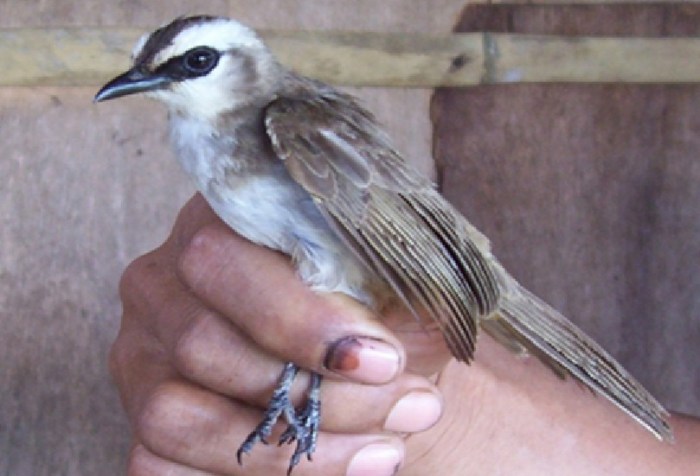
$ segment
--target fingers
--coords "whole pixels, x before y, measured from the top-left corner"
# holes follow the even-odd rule
[[[406,359],[401,342],[380,323],[372,313],[346,297],[317,295],[300,282],[286,257],[238,237],[214,217],[201,198],[195,197],[184,209],[170,238],[161,248],[135,261],[125,273],[121,285],[124,313],[120,333],[110,355],[111,369],[139,442],[132,453],[129,474],[284,474],[293,448],[259,445],[245,458],[243,470],[236,463],[235,452],[261,418],[285,361],[294,361],[301,366],[329,376],[340,375],[346,379],[326,378],[321,388],[322,411],[321,432],[313,464],[302,463],[293,474],[391,474],[403,457],[403,442],[391,432],[409,433],[423,430],[434,424],[443,410],[439,393],[428,379],[403,372]],[[309,376],[302,371],[293,390],[293,398],[302,402]]]
[[[126,379],[136,381],[148,374],[149,384],[143,404],[131,422],[137,438],[143,444],[134,448],[129,466],[129,475],[156,474],[189,475],[224,474],[284,474],[292,448],[259,445],[246,457],[242,469],[236,462],[235,451],[263,415],[260,410],[190,383],[164,370],[157,360],[139,360],[140,353],[130,353],[132,358],[137,359],[129,365],[131,375]],[[390,419],[375,409],[393,405],[389,396],[394,394],[399,387],[389,390],[342,382],[334,382],[324,386],[324,409],[325,419],[313,464],[303,463],[294,474],[347,474],[384,474],[393,474],[393,468],[403,459],[403,443],[397,438],[377,431],[360,434],[345,434],[342,427],[359,429],[366,425],[356,423],[364,418],[379,423]],[[399,418],[415,417],[416,411],[399,402]],[[420,388],[422,383],[406,381],[405,385],[413,389]],[[398,424],[393,430],[397,431],[412,430]],[[404,381],[403,376],[391,385],[397,385]],[[368,469],[385,471],[377,473],[368,473]],[[338,432],[328,431],[326,427],[334,427]],[[134,369],[139,369],[140,376],[134,376]],[[125,363],[117,358],[115,366]],[[123,356],[127,352],[116,352]]]
[[[246,458],[242,469],[236,464],[235,451],[263,416],[260,409],[188,382],[168,369],[154,353],[134,348],[135,341],[122,340],[134,336],[121,334],[113,352],[113,371],[125,389],[134,386],[129,393],[141,395],[132,399],[132,425],[137,438],[144,446],[134,448],[129,467],[129,475],[152,474],[196,475],[211,474],[284,474],[292,448],[260,445]],[[434,421],[422,422],[416,427],[416,415],[424,412],[425,403],[405,403],[405,399],[423,398],[427,395],[436,400],[433,387],[421,377],[404,375],[386,386],[369,386],[329,380],[322,386],[323,419],[317,452],[313,464],[302,463],[307,469],[296,468],[294,474],[344,474],[346,468],[349,474],[394,474],[392,469],[403,457],[403,444],[399,439],[382,433],[381,427],[395,431],[417,431],[431,425]],[[255,384],[255,368],[242,373],[244,380],[239,387]],[[385,473],[368,473],[369,469],[385,468]],[[440,412],[433,411],[431,419],[437,419]]]
[[[321,426],[322,430],[338,433],[356,433],[390,431],[402,433],[412,433],[424,431],[433,426],[439,419],[442,413],[442,398],[436,388],[425,378],[411,374],[404,374],[391,383],[380,386],[368,386],[355,384],[350,382],[326,380],[322,386],[321,395],[324,411]]]
[[[303,367],[325,374],[331,371],[364,383],[383,383],[389,381],[402,371],[405,361],[403,346],[367,309],[347,298],[339,296],[320,295],[312,291],[299,280],[289,261],[285,256],[253,244],[234,234],[222,222],[206,226],[196,233],[184,251],[179,268],[184,280],[197,296],[229,319],[258,345],[272,352],[282,360],[291,360]]]
[[[283,362],[277,358],[263,352],[251,341],[239,333],[229,321],[213,312],[204,311],[193,318],[177,340],[171,353],[174,365],[180,375],[207,388],[240,400],[258,408],[265,408],[281,373]],[[420,431],[428,427],[439,417],[440,405],[439,397],[432,383],[425,378],[409,374],[403,374],[387,384],[375,386],[366,386],[340,380],[326,379],[322,387],[322,400],[325,407],[342,409],[342,411],[324,413],[322,429],[333,432],[360,432],[386,429],[404,432]],[[392,407],[401,399],[412,392],[424,393],[433,399],[427,402],[423,398],[422,405],[414,405],[407,413],[412,422],[411,426],[385,427],[384,423]],[[307,375],[303,372],[294,383],[292,399],[301,403],[308,384]]]
[[[181,375],[206,387],[259,408],[266,407],[279,378],[283,365],[282,361],[260,352],[254,344],[237,333],[230,323],[216,314],[208,314],[197,322],[188,336],[180,341],[182,350],[177,351],[176,367]],[[426,414],[431,423],[419,423],[417,427],[385,428],[396,431],[411,432],[426,429],[439,415],[440,402],[437,392],[431,382],[425,378],[410,374],[403,374],[387,384],[374,386],[359,385],[341,380],[326,379],[323,384],[321,397],[325,408],[337,408],[341,411],[324,412],[321,429],[334,432],[359,432],[383,429],[385,421],[392,407],[402,398],[412,392],[427,393],[434,400],[411,410],[412,415]],[[293,387],[292,398],[297,403],[302,402],[308,383],[307,373],[301,373]]]
[[[186,290],[173,271],[163,263],[163,251],[156,251],[136,260],[125,273],[121,285],[124,307],[123,325],[111,355],[112,372],[131,416],[143,406],[143,397],[153,392],[149,388],[176,374],[204,387],[243,401],[249,405],[262,409],[266,406],[279,377],[283,363],[281,359],[266,352],[233,325],[231,321],[202,306],[195,296]],[[351,385],[347,382],[329,379],[324,382],[322,397],[327,407],[344,409],[339,412],[327,412],[323,422],[323,430],[337,432],[382,431],[387,416],[398,401],[415,391],[434,397],[421,408],[414,408],[408,413],[428,415],[408,425],[390,426],[385,429],[405,432],[418,431],[431,424],[430,418],[439,416],[439,398],[432,384],[426,379],[409,375],[403,375],[394,381],[376,387]],[[376,346],[374,340],[342,338],[331,347],[331,360],[344,360],[358,350],[364,353],[363,345]],[[293,398],[300,402],[307,387],[303,374],[294,387]],[[325,321],[320,321],[316,325],[323,328]],[[304,338],[304,344],[309,346],[309,340]]]
[[[216,474],[282,474],[286,471],[293,447],[287,446],[279,448],[275,445],[257,445],[250,454],[244,456],[243,467],[238,465],[235,454],[237,448],[260,419],[261,413],[256,409],[248,407],[225,397],[205,390],[180,380],[165,381],[154,393],[145,407],[136,427],[138,440],[148,449],[147,453],[137,453],[137,457],[144,459],[140,464],[166,467],[168,462],[175,462],[172,466],[178,472],[184,466]],[[321,432],[313,463],[303,462],[294,470],[294,474],[300,476],[316,474],[332,475],[344,475],[353,464],[358,468],[381,464],[394,468],[403,460],[403,443],[399,437],[382,434],[344,435]],[[371,446],[365,455],[356,456],[360,451]]]

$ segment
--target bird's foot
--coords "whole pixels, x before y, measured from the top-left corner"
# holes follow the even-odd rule
[[[291,458],[288,470],[287,475],[291,474],[292,470],[299,462],[304,454],[310,462],[312,459],[312,455],[316,448],[320,419],[321,404],[319,396],[320,390],[321,376],[312,372],[310,386],[307,396],[307,400],[304,406],[297,415],[296,421],[291,422],[279,439],[279,445],[286,444],[290,444],[296,441],[297,445]]]
[[[238,449],[237,454],[238,463],[242,465],[242,458],[244,454],[248,454],[258,442],[268,444],[267,439],[270,435],[274,426],[282,414],[288,422],[296,422],[295,410],[289,398],[289,392],[294,379],[298,372],[299,368],[291,362],[286,364],[271,398],[263,418]]]
[[[248,454],[257,443],[268,444],[267,439],[271,435],[273,427],[283,414],[288,426],[279,438],[279,444],[292,444],[295,440],[297,444],[290,461],[287,473],[289,476],[304,454],[310,461],[315,450],[320,422],[320,400],[319,396],[321,379],[320,375],[312,373],[306,403],[298,413],[292,404],[289,395],[292,383],[300,369],[293,363],[286,363],[280,378],[263,418],[257,426],[249,435],[237,451],[237,460],[241,465],[243,455]]]

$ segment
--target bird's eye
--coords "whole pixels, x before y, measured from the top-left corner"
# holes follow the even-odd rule
[[[208,73],[217,65],[219,58],[219,53],[213,49],[205,47],[201,47],[188,51],[183,57],[182,64],[187,71],[195,75],[203,75]]]

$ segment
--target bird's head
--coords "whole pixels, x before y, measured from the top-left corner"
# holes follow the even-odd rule
[[[135,46],[132,55],[133,65],[131,69],[108,82],[94,97],[97,102],[137,93],[144,93],[165,103],[173,112],[205,119],[215,118],[220,114],[262,101],[268,100],[272,95],[281,77],[281,68],[263,42],[253,30],[235,21],[223,17],[195,16],[178,19],[142,37]]]

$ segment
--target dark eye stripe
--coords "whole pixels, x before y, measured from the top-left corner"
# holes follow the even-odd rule
[[[220,53],[212,48],[204,47],[199,47],[188,51],[182,55],[174,57],[163,63],[155,69],[155,73],[165,75],[173,80],[178,81],[199,77],[207,74],[217,66],[220,57]],[[208,60],[197,63],[206,56]]]

